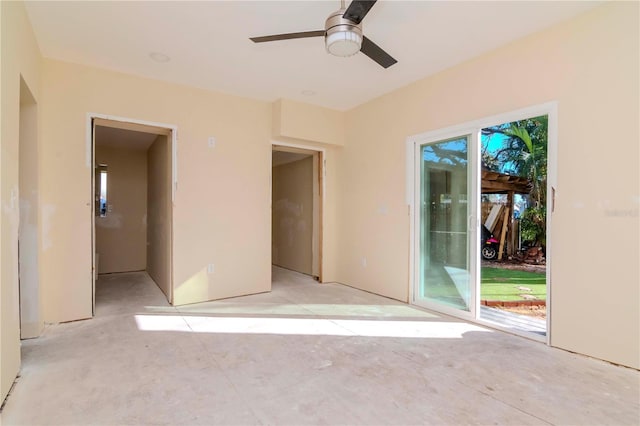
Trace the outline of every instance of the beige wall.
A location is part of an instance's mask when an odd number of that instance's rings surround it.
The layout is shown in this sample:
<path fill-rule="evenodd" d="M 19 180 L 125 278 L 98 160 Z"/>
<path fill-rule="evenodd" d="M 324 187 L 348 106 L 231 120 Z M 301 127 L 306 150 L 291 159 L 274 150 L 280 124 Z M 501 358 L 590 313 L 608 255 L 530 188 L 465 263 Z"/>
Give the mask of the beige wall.
<path fill-rule="evenodd" d="M 173 209 L 174 302 L 180 304 L 270 290 L 270 164 L 271 104 L 103 70 L 49 60 L 44 60 L 42 134 L 42 189 L 46 220 L 43 236 L 47 247 L 42 256 L 42 283 L 45 301 L 45 318 L 49 322 L 91 317 L 91 209 L 90 204 L 91 170 L 86 163 L 86 116 L 91 112 L 177 126 L 178 147 L 177 164 L 178 182 Z M 209 148 L 207 142 L 209 135 L 217 138 L 216 148 Z M 208 263 L 214 263 L 214 274 L 207 274 Z M 252 268 L 246 268 L 247 259 L 251 259 Z"/>
<path fill-rule="evenodd" d="M 90 169 L 86 163 L 86 116 L 90 112 L 178 126 L 177 169 L 178 181 L 173 210 L 173 258 L 174 304 L 183 304 L 270 290 L 270 263 L 271 257 L 270 208 L 271 104 L 108 71 L 44 59 L 44 96 L 42 168 L 43 242 L 42 262 L 45 321 L 61 321 L 91 317 L 90 218 Z M 335 225 L 335 168 L 328 167 L 326 183 L 328 200 L 325 204 L 325 230 Z M 335 278 L 334 238 L 324 238 L 324 275 L 329 282 Z M 327 147 L 327 164 L 334 164 L 336 150 Z M 218 140 L 214 148 L 208 147 L 207 138 L 212 135 Z M 313 142 L 304 142 L 310 146 L 329 146 Z M 252 268 L 246 268 L 246 259 L 252 259 Z M 213 273 L 208 273 L 208 264 L 213 264 Z M 289 142 L 301 142 L 296 139 L 282 138 Z M 71 234 L 65 231 L 72 228 L 77 231 Z"/>
<path fill-rule="evenodd" d="M 408 300 L 409 228 L 408 210 L 405 201 L 405 140 L 409 136 L 549 101 L 558 101 L 558 182 L 556 203 L 551 232 L 551 343 L 555 346 L 638 368 L 640 342 L 638 246 L 639 142 L 639 65 L 638 3 L 610 3 L 577 18 L 516 42 L 351 110 L 347 115 L 347 142 L 339 159 L 340 194 L 338 200 L 338 281 L 404 301 Z M 615 244 L 615 250 L 596 245 L 599 233 Z M 367 257 L 367 267 L 361 265 L 361 257 Z"/>
<path fill-rule="evenodd" d="M 96 230 L 96 251 L 99 255 L 99 273 L 109 273 L 146 270 L 147 230 L 147 153 L 145 149 L 109 146 L 115 142 L 101 137 L 100 127 L 96 128 L 95 163 L 107 165 L 107 203 L 111 209 L 104 217 L 96 216 L 95 220 Z"/>
<path fill-rule="evenodd" d="M 146 256 L 147 272 L 171 301 L 171 212 L 172 205 L 171 200 L 171 153 L 170 144 L 167 136 L 159 135 L 147 151 L 148 170 L 148 190 L 146 197 L 148 207 L 147 222 L 148 227 Z"/>
<path fill-rule="evenodd" d="M 174 302 L 185 303 L 270 290 L 270 138 L 326 149 L 323 267 L 324 281 L 338 281 L 405 301 L 408 297 L 409 232 L 408 211 L 404 200 L 405 140 L 410 135 L 557 99 L 559 112 L 558 184 L 551 243 L 553 251 L 551 305 L 552 345 L 637 368 L 639 363 L 638 272 L 638 118 L 638 3 L 608 4 L 582 16 L 425 79 L 342 114 L 333 111 L 328 134 L 326 115 L 316 108 L 290 108 L 284 115 L 270 104 L 52 60 L 42 60 L 21 2 L 0 2 L 1 81 L 1 112 L 0 195 L 3 207 L 0 220 L 1 391 L 4 398 L 19 368 L 19 326 L 17 284 L 19 75 L 23 77 L 38 104 L 38 138 L 40 169 L 40 273 L 44 320 L 54 322 L 91 317 L 91 165 L 87 161 L 87 114 L 91 112 L 175 125 L 178 129 L 178 186 L 173 208 Z M 595 250 L 592 230 L 603 230 L 616 250 Z M 209 135 L 217 138 L 215 149 L 206 146 Z M 209 263 L 215 264 L 213 275 L 206 272 Z"/>
<path fill-rule="evenodd" d="M 277 138 L 292 138 L 305 141 L 317 142 L 334 145 L 344 145 L 345 137 L 345 128 L 344 115 L 342 112 L 286 99 L 280 99 L 274 103 L 273 124 L 273 135 Z"/>
<path fill-rule="evenodd" d="M 5 397 L 19 369 L 20 363 L 18 275 L 18 254 L 17 250 L 19 218 L 19 128 L 20 76 L 23 78 L 38 105 L 38 119 L 40 119 L 41 104 L 40 87 L 41 57 L 22 2 L 0 2 L 0 38 L 2 59 L 0 63 L 0 89 L 1 99 L 0 108 L 2 113 L 0 127 L 1 134 L 0 169 L 0 195 L 2 206 L 0 225 L 1 242 L 0 247 L 0 310 L 0 388 L 1 400 Z M 38 135 L 43 134 L 38 127 Z"/>
<path fill-rule="evenodd" d="M 39 199 L 37 119 L 38 106 L 25 82 L 20 78 L 19 140 L 19 208 L 20 218 L 18 239 L 19 243 L 20 334 L 22 339 L 35 337 L 39 336 L 44 326 L 41 315 L 41 301 L 39 287 L 39 273 L 38 266 L 39 238 L 38 227 Z"/>
<path fill-rule="evenodd" d="M 8 381 L 5 376 L 9 377 L 14 371 L 13 366 L 4 362 L 3 359 L 5 356 L 10 357 L 15 353 L 15 343 L 8 342 L 5 348 L 5 332 L 9 336 L 11 332 L 10 327 L 16 325 L 9 318 L 5 319 L 5 300 L 6 296 L 3 297 L 5 290 L 5 285 L 9 286 L 9 282 L 5 284 L 2 265 L 4 261 L 2 246 L 4 245 L 5 237 L 2 224 L 5 218 L 0 217 L 0 400 L 4 400 L 8 393 L 9 387 L 5 388 L 5 380 Z M 2 148 L 3 124 L 4 120 L 3 108 L 4 100 L 2 63 L 4 60 L 0 57 L 0 148 Z M 0 4 L 0 56 L 1 56 L 3 41 L 4 40 L 3 9 Z M 0 149 L 0 202 L 3 200 L 3 193 L 1 185 L 1 181 L 4 181 L 4 170 L 2 166 L 2 149 Z M 12 306 L 8 306 L 8 313 Z"/>
<path fill-rule="evenodd" d="M 314 181 L 313 170 L 313 156 L 304 159 L 280 165 L 273 168 L 272 177 L 272 260 L 273 264 L 306 274 L 312 275 L 313 209 L 313 185 Z"/>

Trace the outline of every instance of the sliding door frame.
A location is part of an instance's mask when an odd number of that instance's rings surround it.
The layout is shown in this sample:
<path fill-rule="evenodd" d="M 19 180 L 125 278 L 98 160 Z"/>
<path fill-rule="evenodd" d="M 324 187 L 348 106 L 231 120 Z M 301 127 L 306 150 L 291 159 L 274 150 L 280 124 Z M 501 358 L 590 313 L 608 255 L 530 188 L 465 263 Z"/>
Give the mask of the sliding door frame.
<path fill-rule="evenodd" d="M 416 304 L 416 288 L 419 283 L 420 251 L 419 243 L 420 221 L 420 146 L 426 144 L 461 136 L 471 135 L 468 149 L 469 173 L 473 174 L 471 181 L 472 185 L 471 203 L 473 207 L 469 214 L 469 243 L 473 245 L 471 249 L 470 269 L 472 282 L 472 292 L 470 312 L 429 304 L 427 308 L 445 314 L 464 319 L 534 340 L 542 341 L 551 346 L 552 341 L 552 306 L 553 218 L 557 185 L 558 112 L 558 103 L 553 101 L 471 121 L 464 123 L 411 136 L 406 139 L 406 202 L 408 206 L 410 234 L 409 249 L 409 303 Z M 481 198 L 480 159 L 479 160 L 481 130 L 488 127 L 543 115 L 548 116 L 547 155 L 547 169 L 546 278 L 547 294 L 546 337 L 515 331 L 480 318 L 480 262 L 478 250 L 480 242 L 480 202 Z"/>
<path fill-rule="evenodd" d="M 479 299 L 477 301 L 474 277 L 476 273 L 477 244 L 472 243 L 478 239 L 476 228 L 473 224 L 475 220 L 477 190 L 479 183 L 476 178 L 477 148 L 479 135 L 473 127 L 461 126 L 432 132 L 415 137 L 412 144 L 414 168 L 413 187 L 412 220 L 412 247 L 415 258 L 411 268 L 411 274 L 414 280 L 410 288 L 411 303 L 422 307 L 469 320 L 473 320 L 477 317 L 476 311 L 479 306 Z M 421 177 L 422 148 L 426 145 L 430 145 L 457 138 L 467 138 L 467 177 L 468 187 L 467 192 L 470 196 L 468 202 L 470 207 L 466 219 L 469 244 L 467 248 L 470 295 L 469 311 L 437 303 L 419 299 L 416 290 L 419 284 L 421 263 L 420 258 L 421 200 Z"/>

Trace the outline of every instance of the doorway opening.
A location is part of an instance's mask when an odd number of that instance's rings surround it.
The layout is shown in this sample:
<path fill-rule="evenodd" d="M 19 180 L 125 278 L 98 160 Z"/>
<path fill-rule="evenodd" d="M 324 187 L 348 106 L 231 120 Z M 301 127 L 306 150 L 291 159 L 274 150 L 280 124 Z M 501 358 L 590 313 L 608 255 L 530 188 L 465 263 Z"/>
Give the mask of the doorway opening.
<path fill-rule="evenodd" d="M 38 337 L 43 329 L 43 321 L 41 315 L 41 301 L 39 283 L 38 229 L 39 205 L 39 190 L 37 116 L 37 103 L 26 83 L 21 76 L 20 81 L 19 134 L 18 189 L 19 201 L 18 258 L 19 303 L 20 315 L 20 335 L 21 339 Z"/>
<path fill-rule="evenodd" d="M 312 277 L 322 283 L 322 232 L 324 153 L 305 147 L 275 144 L 272 147 L 272 265 L 301 273 Z"/>
<path fill-rule="evenodd" d="M 481 129 L 481 225 L 483 233 L 481 253 L 481 301 L 480 318 L 499 323 L 504 326 L 525 332 L 546 336 L 546 316 L 547 284 L 546 280 L 547 188 L 548 114 L 504 123 Z"/>
<path fill-rule="evenodd" d="M 172 304 L 172 226 L 175 148 L 174 135 L 175 129 L 93 117 L 92 125 L 93 179 L 92 190 L 94 203 L 92 219 L 93 251 L 93 304 L 95 316 L 95 283 L 100 275 L 119 273 L 145 271 L 165 295 L 168 301 Z"/>

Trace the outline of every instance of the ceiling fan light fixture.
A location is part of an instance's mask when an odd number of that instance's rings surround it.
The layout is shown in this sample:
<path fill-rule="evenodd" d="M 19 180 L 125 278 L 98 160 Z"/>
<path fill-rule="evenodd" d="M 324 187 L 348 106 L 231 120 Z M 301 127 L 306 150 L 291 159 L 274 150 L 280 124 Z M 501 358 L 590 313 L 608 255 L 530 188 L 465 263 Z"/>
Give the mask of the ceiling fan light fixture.
<path fill-rule="evenodd" d="M 355 55 L 361 48 L 363 38 L 362 33 L 362 26 L 344 18 L 345 10 L 344 7 L 332 13 L 327 19 L 325 23 L 325 45 L 327 52 L 333 55 L 341 57 L 347 57 Z"/>
<path fill-rule="evenodd" d="M 362 36 L 358 32 L 351 30 L 346 30 L 344 31 L 337 31 L 330 34 L 328 33 L 325 38 L 325 42 L 327 51 L 334 56 L 345 57 L 353 56 L 360 51 L 362 42 Z"/>
<path fill-rule="evenodd" d="M 371 40 L 363 35 L 362 21 L 377 0 L 351 0 L 349 7 L 345 9 L 345 0 L 341 0 L 341 9 L 334 12 L 326 19 L 324 30 L 318 30 L 278 34 L 249 38 L 255 43 L 261 43 L 274 41 L 315 37 L 324 37 L 326 51 L 330 54 L 341 57 L 348 57 L 360 52 L 374 61 L 385 69 L 398 62 Z"/>

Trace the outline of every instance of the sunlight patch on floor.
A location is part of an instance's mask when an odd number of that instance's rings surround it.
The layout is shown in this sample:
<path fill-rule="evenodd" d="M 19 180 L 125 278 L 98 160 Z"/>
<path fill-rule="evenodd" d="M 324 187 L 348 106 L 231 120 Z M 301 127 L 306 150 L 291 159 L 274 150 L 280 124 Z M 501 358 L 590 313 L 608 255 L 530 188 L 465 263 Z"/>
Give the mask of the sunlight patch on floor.
<path fill-rule="evenodd" d="M 426 318 L 438 318 L 439 316 L 404 305 L 344 304 L 296 304 L 260 303 L 222 302 L 209 303 L 177 307 L 178 311 L 190 314 L 225 314 L 248 315 L 254 314 L 295 315 L 313 315 L 368 317 L 374 316 L 379 317 Z"/>
<path fill-rule="evenodd" d="M 164 331 L 210 333 L 301 335 L 321 335 L 344 336 L 420 338 L 462 338 L 465 332 L 492 332 L 487 329 L 466 323 L 458 322 L 397 321 L 291 318 L 267 318 L 180 316 L 158 315 L 135 315 L 135 319 L 138 329 L 142 331 Z"/>

